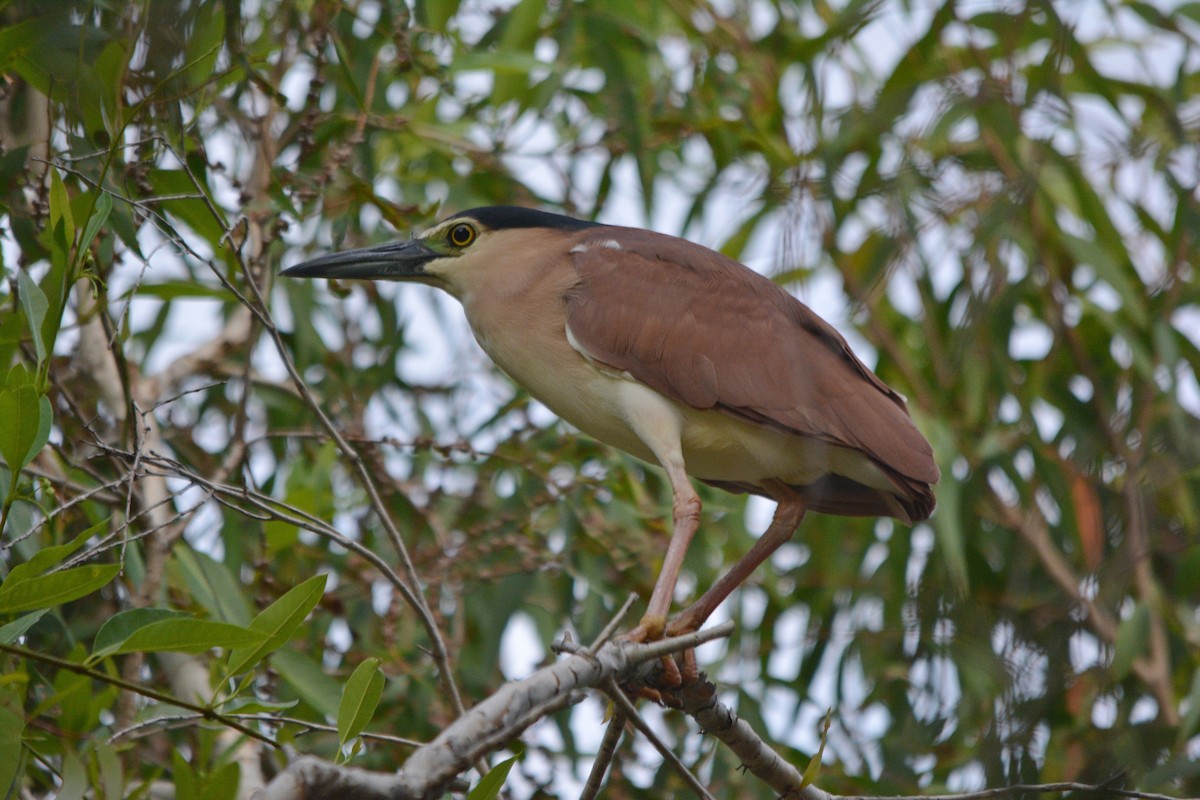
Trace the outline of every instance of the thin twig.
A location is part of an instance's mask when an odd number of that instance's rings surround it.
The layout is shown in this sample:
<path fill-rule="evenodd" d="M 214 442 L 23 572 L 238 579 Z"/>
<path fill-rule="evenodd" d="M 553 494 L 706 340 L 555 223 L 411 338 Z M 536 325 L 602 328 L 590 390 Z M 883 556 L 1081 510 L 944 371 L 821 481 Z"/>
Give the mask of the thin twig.
<path fill-rule="evenodd" d="M 677 771 L 696 795 L 704 800 L 714 800 L 707 790 L 666 744 L 657 735 L 640 715 L 631 701 L 625 695 L 617 684 L 615 679 L 609 676 L 602 685 L 605 693 L 628 718 L 631 723 L 639 730 L 655 748 L 669 765 Z"/>
<path fill-rule="evenodd" d="M 1019 784 L 970 792 L 932 795 L 825 795 L 829 800 L 979 800 L 1023 794 L 1044 794 L 1074 792 L 1111 795 L 1144 800 L 1189 800 L 1162 794 L 1115 788 L 1106 784 L 1095 785 L 1075 782 L 1057 782 L 1044 784 Z"/>
<path fill-rule="evenodd" d="M 92 669 L 84 665 L 20 646 L 0 643 L 0 651 L 26 659 L 51 665 L 148 698 L 155 701 L 179 707 L 193 712 L 197 717 L 224 725 L 252 738 L 277 748 L 279 744 L 269 737 L 229 717 L 204 706 L 164 694 L 148 687 Z"/>
<path fill-rule="evenodd" d="M 631 664 L 638 664 L 698 647 L 712 640 L 729 637 L 735 629 L 735 622 L 727 621 L 713 627 L 678 636 L 647 643 L 626 643 L 621 645 Z M 591 649 L 571 641 L 561 640 L 551 645 L 554 652 L 588 656 L 593 654 Z"/>
<path fill-rule="evenodd" d="M 231 718 L 258 721 L 266 723 L 295 725 L 309 730 L 337 734 L 338 730 L 336 726 L 319 723 L 309 720 L 271 714 L 248 714 L 234 713 L 225 715 Z M 364 731 L 358 735 L 364 739 L 410 747 L 418 747 L 425 746 L 426 742 L 388 734 Z"/>
<path fill-rule="evenodd" d="M 594 653 L 611 638 L 613 634 L 638 598 L 635 593 L 630 593 L 626 600 L 614 616 L 605 626 L 593 642 L 588 648 L 589 652 Z"/>
<path fill-rule="evenodd" d="M 614 708 L 613 713 L 608 725 L 592 766 L 586 783 L 580 796 L 580 800 L 595 800 L 599 793 L 605 776 L 614 760 L 627 720 L 626 712 L 619 708 Z"/>

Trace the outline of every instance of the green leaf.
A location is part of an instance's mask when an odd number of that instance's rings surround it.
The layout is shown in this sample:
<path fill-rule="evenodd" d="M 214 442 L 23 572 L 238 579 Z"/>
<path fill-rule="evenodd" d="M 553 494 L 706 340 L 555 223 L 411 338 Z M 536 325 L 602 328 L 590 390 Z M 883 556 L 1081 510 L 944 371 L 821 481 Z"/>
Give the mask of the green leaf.
<path fill-rule="evenodd" d="M 515 755 L 495 765 L 483 776 L 478 784 L 470 791 L 467 800 L 495 800 L 503 787 L 512 768 L 519 759 L 521 755 Z"/>
<path fill-rule="evenodd" d="M 449 21 L 458 11 L 460 0 L 416 0 L 414 7 L 416 19 L 422 26 L 438 32 L 444 32 Z"/>
<path fill-rule="evenodd" d="M 1114 681 L 1121 681 L 1128 675 L 1134 662 L 1145 650 L 1148 644 L 1151 620 L 1149 607 L 1142 603 L 1138 603 L 1129 617 L 1121 622 L 1117 632 L 1110 669 Z"/>
<path fill-rule="evenodd" d="M 19 768 L 23 765 L 23 758 L 19 757 L 22 746 L 22 737 L 25 726 L 25 717 L 4 706 L 0 706 L 0 752 L 6 755 L 0 759 L 0 794 L 6 797 L 17 797 L 21 793 L 14 790 Z"/>
<path fill-rule="evenodd" d="M 92 648 L 93 652 L 86 663 L 93 663 L 102 658 L 112 654 L 137 631 L 152 624 L 191 617 L 184 612 L 162 608 L 140 608 L 121 612 L 106 620 L 97 633 Z"/>
<path fill-rule="evenodd" d="M 56 796 L 56 800 L 81 800 L 89 790 L 89 784 L 86 770 L 81 760 L 74 749 L 67 749 L 64 755 L 62 765 L 62 783 Z"/>
<path fill-rule="evenodd" d="M 803 789 L 814 781 L 819 773 L 822 763 L 823 754 L 827 741 L 828 732 L 831 724 L 832 714 L 832 706 L 827 711 L 823 724 L 820 743 L 818 751 L 810 760 L 803 773 L 800 789 Z"/>
<path fill-rule="evenodd" d="M 10 644 L 14 642 L 26 633 L 45 613 L 45 608 L 25 615 L 12 622 L 0 627 L 0 644 Z"/>
<path fill-rule="evenodd" d="M 0 455 L 11 469 L 15 471 L 22 469 L 36 452 L 33 448 L 38 439 L 41 426 L 41 411 L 38 393 L 31 384 L 14 388 L 0 389 L 0 419 L 4 419 L 4 424 L 0 426 Z"/>
<path fill-rule="evenodd" d="M 17 348 L 23 339 L 26 321 L 24 315 L 18 314 L 1 314 L 0 319 L 0 363 L 7 364 L 14 363 L 14 359 Z"/>
<path fill-rule="evenodd" d="M 0 71 L 7 72 L 14 61 L 36 47 L 47 34 L 55 28 L 50 19 L 50 14 L 0 28 Z"/>
<path fill-rule="evenodd" d="M 48 356 L 47 345 L 43 338 L 43 324 L 49 307 L 49 303 L 44 293 L 30 277 L 26 270 L 20 269 L 17 273 L 17 281 L 21 304 L 26 316 L 31 333 L 38 363 L 43 363 Z"/>
<path fill-rule="evenodd" d="M 38 396 L 38 408 L 37 427 L 33 441 L 25 457 L 25 464 L 30 463 L 48 442 L 53 420 L 53 409 L 48 398 L 44 393 Z"/>
<path fill-rule="evenodd" d="M 147 179 L 155 193 L 169 198 L 161 201 L 162 207 L 187 225 L 208 242 L 216 253 L 223 249 L 221 242 L 225 232 L 226 219 L 214 216 L 213 209 L 204 201 L 205 186 L 196 184 L 203 179 L 197 175 L 195 181 L 188 173 L 181 170 L 155 169 L 148 172 Z"/>
<path fill-rule="evenodd" d="M 196 7 L 193 30 L 186 40 L 184 56 L 186 64 L 184 75 L 187 81 L 194 86 L 199 87 L 211 82 L 214 67 L 221 50 L 224 38 L 225 12 L 222 4 L 201 4 Z"/>
<path fill-rule="evenodd" d="M 237 674 L 251 667 L 287 642 L 320 600 L 324 592 L 327 576 L 323 574 L 312 577 L 290 590 L 264 610 L 250 622 L 248 628 L 262 634 L 266 637 L 262 643 L 252 648 L 236 650 L 230 654 L 228 674 Z"/>
<path fill-rule="evenodd" d="M 96 190 L 100 192 L 96 200 L 95 206 L 85 225 L 83 236 L 79 245 L 79 250 L 83 252 L 90 248 L 92 243 L 106 222 L 112 209 L 112 200 L 110 194 L 100 189 Z"/>
<path fill-rule="evenodd" d="M 272 702 L 253 697 L 234 697 L 225 702 L 219 704 L 218 708 L 222 714 L 269 714 L 281 712 L 295 707 L 299 701 L 295 700 L 276 702 Z"/>
<path fill-rule="evenodd" d="M 0 613 L 7 614 L 55 606 L 78 599 L 98 590 L 113 580 L 120 571 L 120 565 L 90 565 L 66 570 L 17 582 L 12 586 L 11 574 L 0 587 Z"/>
<path fill-rule="evenodd" d="M 126 797 L 124 781 L 124 771 L 117 753 L 117 748 L 103 740 L 92 742 L 96 762 L 99 768 L 100 785 L 96 788 L 104 790 L 97 793 L 102 797 L 109 798 Z"/>
<path fill-rule="evenodd" d="M 49 196 L 50 230 L 56 230 L 62 223 L 65 244 L 69 246 L 74 241 L 75 227 L 72 215 L 69 197 L 57 169 L 50 169 L 51 183 Z"/>
<path fill-rule="evenodd" d="M 188 619 L 171 619 L 152 623 L 138 629 L 118 646 L 112 653 L 172 651 L 190 653 L 204 652 L 212 648 L 223 648 L 227 649 L 252 646 L 261 642 L 264 637 L 260 633 L 232 624 L 208 620 Z"/>
<path fill-rule="evenodd" d="M 40 575 L 60 563 L 83 546 L 86 541 L 106 526 L 107 522 L 101 522 L 88 528 L 69 542 L 44 548 L 35 553 L 27 562 L 12 567 L 4 582 L 0 587 L 1 592 L 5 586 L 12 585 Z"/>
<path fill-rule="evenodd" d="M 191 596 L 214 616 L 224 621 L 240 625 L 248 624 L 250 620 L 250 610 L 240 585 L 231 574 L 227 566 L 202 553 L 197 552 L 183 544 L 178 544 L 173 551 L 172 568 L 177 569 Z"/>
<path fill-rule="evenodd" d="M 237 797 L 240 777 L 240 765 L 236 761 L 222 765 L 208 774 L 204 782 L 204 787 L 198 800 L 225 800 Z"/>
<path fill-rule="evenodd" d="M 342 696 L 337 718 L 337 725 L 340 745 L 344 746 L 348 742 L 359 735 L 372 718 L 382 696 L 385 681 L 383 674 L 379 670 L 380 658 L 369 658 L 361 663 L 347 681 Z"/>
<path fill-rule="evenodd" d="M 200 782 L 195 770 L 187 761 L 179 750 L 175 749 L 172 754 L 172 774 L 174 778 L 175 797 L 184 798 L 198 798 L 200 794 Z"/>

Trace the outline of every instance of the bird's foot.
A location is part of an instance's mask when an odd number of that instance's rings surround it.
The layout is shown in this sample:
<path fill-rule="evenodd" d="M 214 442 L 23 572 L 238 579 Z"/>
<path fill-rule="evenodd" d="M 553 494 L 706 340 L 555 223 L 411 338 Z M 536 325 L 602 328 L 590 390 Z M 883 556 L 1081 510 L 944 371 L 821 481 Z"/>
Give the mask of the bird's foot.
<path fill-rule="evenodd" d="M 697 621 L 685 610 L 669 622 L 664 629 L 665 638 L 670 638 L 690 634 L 698 630 L 704 621 Z M 698 680 L 700 676 L 699 670 L 694 649 L 688 649 L 679 654 L 679 685 L 688 685 Z"/>
<path fill-rule="evenodd" d="M 617 638 L 622 643 L 642 644 L 662 639 L 667 622 L 664 617 L 646 615 L 637 626 L 628 632 Z M 682 677 L 679 667 L 671 656 L 662 656 L 660 659 L 661 671 L 654 682 L 665 689 L 674 689 L 682 685 Z M 641 687 L 638 691 L 639 696 L 663 704 L 662 693 L 652 687 Z M 694 653 L 691 660 L 694 667 Z"/>
<path fill-rule="evenodd" d="M 692 633 L 700 627 L 685 611 L 669 622 L 660 617 L 644 617 L 636 627 L 619 638 L 621 642 L 636 643 L 643 643 Z M 662 670 L 656 682 L 664 689 L 673 690 L 692 683 L 699 679 L 700 674 L 694 649 L 688 649 L 675 656 L 663 656 L 660 661 Z M 651 688 L 642 694 L 645 698 L 661 702 L 660 693 Z"/>
<path fill-rule="evenodd" d="M 621 642 L 640 644 L 658 640 L 662 638 L 667 623 L 666 618 L 648 615 L 643 617 L 636 627 L 619 637 Z"/>

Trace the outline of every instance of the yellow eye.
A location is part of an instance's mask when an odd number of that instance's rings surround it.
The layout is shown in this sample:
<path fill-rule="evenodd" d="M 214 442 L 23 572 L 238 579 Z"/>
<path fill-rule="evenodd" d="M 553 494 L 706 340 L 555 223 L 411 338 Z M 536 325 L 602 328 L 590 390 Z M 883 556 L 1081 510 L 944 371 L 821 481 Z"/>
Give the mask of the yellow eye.
<path fill-rule="evenodd" d="M 471 244 L 475 239 L 477 235 L 476 231 L 470 224 L 460 223 L 450 228 L 447 235 L 448 241 L 456 247 L 464 248 Z"/>

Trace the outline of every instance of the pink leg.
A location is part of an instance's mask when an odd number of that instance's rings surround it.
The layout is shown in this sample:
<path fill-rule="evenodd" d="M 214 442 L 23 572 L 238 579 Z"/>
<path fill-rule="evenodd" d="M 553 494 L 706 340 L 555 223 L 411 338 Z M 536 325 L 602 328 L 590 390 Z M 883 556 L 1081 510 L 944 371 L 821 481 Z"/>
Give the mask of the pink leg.
<path fill-rule="evenodd" d="M 666 468 L 673 490 L 673 531 L 659 576 L 653 590 L 646 612 L 638 626 L 627 635 L 632 641 L 646 641 L 661 638 L 673 599 L 674 590 L 689 546 L 699 526 L 701 503 L 681 464 L 667 463 Z"/>
<path fill-rule="evenodd" d="M 804 502 L 795 491 L 785 486 L 773 486 L 778 505 L 771 524 L 746 555 L 705 592 L 702 597 L 672 620 L 666 630 L 667 636 L 674 636 L 698 630 L 718 606 L 753 573 L 755 569 L 794 534 L 805 514 Z"/>

